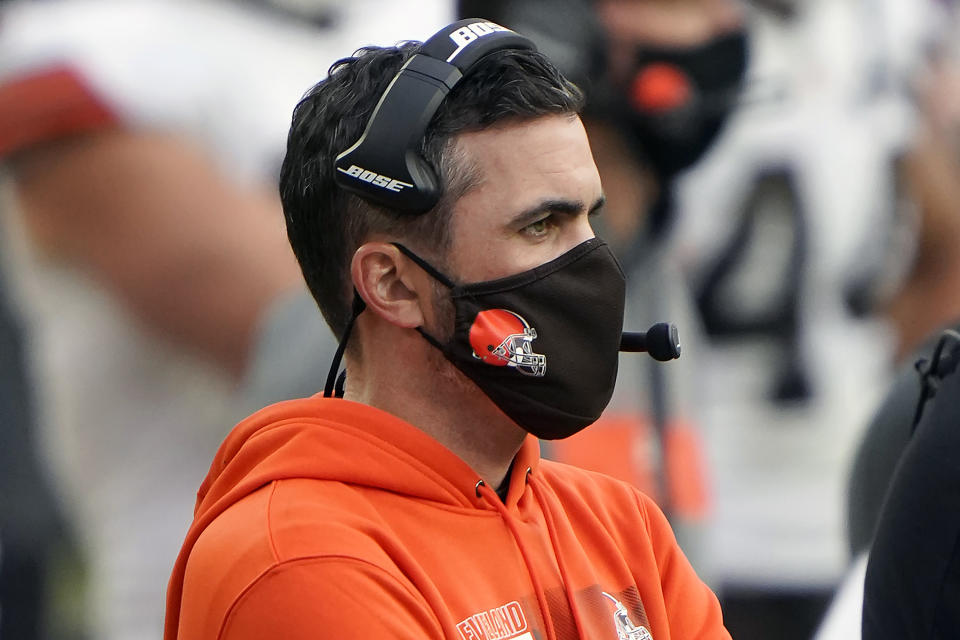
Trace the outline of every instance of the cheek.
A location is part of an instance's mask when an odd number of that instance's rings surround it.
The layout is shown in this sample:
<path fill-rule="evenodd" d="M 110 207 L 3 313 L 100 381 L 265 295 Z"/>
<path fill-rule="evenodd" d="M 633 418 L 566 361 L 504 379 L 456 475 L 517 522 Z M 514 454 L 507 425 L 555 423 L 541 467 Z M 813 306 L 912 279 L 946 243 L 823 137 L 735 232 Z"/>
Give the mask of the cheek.
<path fill-rule="evenodd" d="M 452 245 L 450 265 L 450 275 L 457 281 L 463 283 L 472 283 L 492 280 L 512 275 L 539 265 L 545 261 L 539 254 L 544 251 L 544 247 L 532 245 L 519 234 L 514 234 L 508 237 L 491 234 L 480 234 L 470 241 L 457 245 Z"/>
<path fill-rule="evenodd" d="M 461 257 L 461 266 L 458 270 L 460 281 L 466 283 L 492 280 L 512 275 L 538 265 L 529 245 L 518 238 L 509 240 L 505 239 L 499 242 L 479 242 Z"/>
<path fill-rule="evenodd" d="M 454 236 L 448 256 L 449 274 L 455 281 L 465 283 L 481 280 L 489 266 L 490 256 L 496 254 L 488 233 L 475 233 L 473 234 L 465 234 L 461 237 Z"/>
<path fill-rule="evenodd" d="M 511 258 L 504 254 L 505 246 L 509 246 L 509 238 L 505 237 L 503 231 L 484 223 L 490 214 L 472 209 L 457 212 L 451 223 L 451 242 L 447 257 L 448 275 L 457 282 L 466 283 L 492 279 L 498 277 L 498 270 L 504 262 Z"/>

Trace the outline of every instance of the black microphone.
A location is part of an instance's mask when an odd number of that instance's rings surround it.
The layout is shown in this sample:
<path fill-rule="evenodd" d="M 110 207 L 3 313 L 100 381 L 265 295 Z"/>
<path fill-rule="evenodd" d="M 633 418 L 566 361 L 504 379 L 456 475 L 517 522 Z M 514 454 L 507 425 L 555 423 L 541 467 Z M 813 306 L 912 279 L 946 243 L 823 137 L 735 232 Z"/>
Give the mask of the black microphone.
<path fill-rule="evenodd" d="M 679 358 L 681 353 L 681 346 L 679 340 L 677 327 L 673 324 L 663 323 L 656 323 L 646 332 L 622 332 L 619 351 L 626 352 L 646 352 L 656 360 L 663 362 Z"/>

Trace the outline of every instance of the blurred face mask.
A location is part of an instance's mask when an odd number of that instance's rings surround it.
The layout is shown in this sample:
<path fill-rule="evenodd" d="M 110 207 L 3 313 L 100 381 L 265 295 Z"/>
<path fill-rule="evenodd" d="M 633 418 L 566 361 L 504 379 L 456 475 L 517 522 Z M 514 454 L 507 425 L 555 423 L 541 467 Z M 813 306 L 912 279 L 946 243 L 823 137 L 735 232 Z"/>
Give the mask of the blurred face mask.
<path fill-rule="evenodd" d="M 616 378 L 625 299 L 625 278 L 618 262 L 604 242 L 594 237 L 555 259 L 529 271 L 496 280 L 459 285 L 404 246 L 395 244 L 403 253 L 449 290 L 456 314 L 453 335 L 448 341 L 441 341 L 421 327 L 416 330 L 483 391 L 506 415 L 528 432 L 545 440 L 569 437 L 595 421 L 609 402 Z"/>
<path fill-rule="evenodd" d="M 660 178 L 668 179 L 695 163 L 711 145 L 736 104 L 747 65 L 747 39 L 744 31 L 736 31 L 718 37 L 699 46 L 687 48 L 659 48 L 643 46 L 636 51 L 632 72 L 622 90 L 617 114 L 621 127 L 632 133 L 633 142 L 640 157 L 644 158 Z"/>

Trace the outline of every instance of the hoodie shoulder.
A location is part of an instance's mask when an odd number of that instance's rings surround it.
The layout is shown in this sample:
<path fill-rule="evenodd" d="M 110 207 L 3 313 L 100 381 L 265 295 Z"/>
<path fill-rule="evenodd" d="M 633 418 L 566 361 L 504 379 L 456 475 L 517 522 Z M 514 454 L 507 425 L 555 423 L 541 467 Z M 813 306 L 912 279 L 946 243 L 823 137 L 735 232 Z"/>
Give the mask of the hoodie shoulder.
<path fill-rule="evenodd" d="M 377 527 L 363 506 L 364 501 L 357 488 L 333 481 L 295 478 L 274 481 L 230 505 L 200 534 L 188 559 L 183 586 L 183 600 L 194 604 L 182 611 L 181 626 L 204 631 L 199 636 L 215 638 L 230 613 L 256 584 L 262 597 L 265 584 L 273 585 L 267 592 L 274 593 L 277 584 L 285 584 L 303 572 L 289 568 L 317 564 L 327 571 L 345 570 L 348 574 L 361 566 L 366 577 L 377 575 L 381 581 L 403 582 L 403 578 L 376 538 Z M 275 578 L 279 571 L 285 577 Z"/>

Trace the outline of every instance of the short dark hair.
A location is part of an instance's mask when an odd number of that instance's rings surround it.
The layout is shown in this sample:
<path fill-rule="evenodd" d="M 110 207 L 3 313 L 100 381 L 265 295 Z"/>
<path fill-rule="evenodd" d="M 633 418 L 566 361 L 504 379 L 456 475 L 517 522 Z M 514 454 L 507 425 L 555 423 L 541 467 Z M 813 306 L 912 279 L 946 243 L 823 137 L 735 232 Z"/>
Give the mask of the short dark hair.
<path fill-rule="evenodd" d="M 420 43 L 408 42 L 392 48 L 366 47 L 330 66 L 328 77 L 313 87 L 295 108 L 280 177 L 280 191 L 289 239 L 307 284 L 331 329 L 339 336 L 350 319 L 352 291 L 349 262 L 355 250 L 376 233 L 413 245 L 441 264 L 450 242 L 449 221 L 452 205 L 477 181 L 468 159 L 454 157 L 453 140 L 459 133 L 480 130 L 507 119 L 528 119 L 553 114 L 578 114 L 583 106 L 583 94 L 543 55 L 530 50 L 510 49 L 494 52 L 476 64 L 448 95 L 432 119 L 421 145 L 422 153 L 441 181 L 441 199 L 433 209 L 421 215 L 405 214 L 371 204 L 339 187 L 334 180 L 334 157 L 359 139 L 379 98 L 405 61 L 419 51 Z"/>

